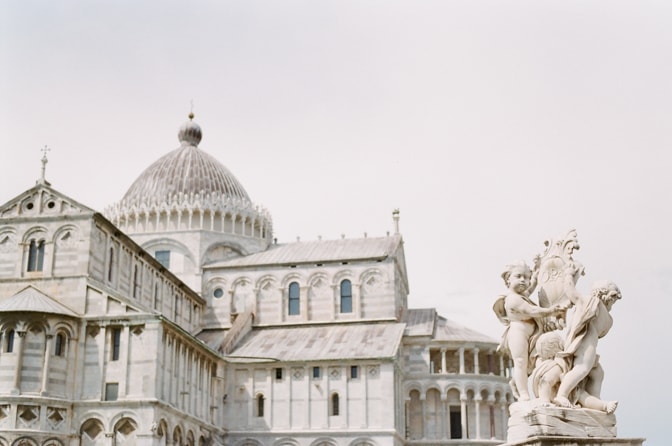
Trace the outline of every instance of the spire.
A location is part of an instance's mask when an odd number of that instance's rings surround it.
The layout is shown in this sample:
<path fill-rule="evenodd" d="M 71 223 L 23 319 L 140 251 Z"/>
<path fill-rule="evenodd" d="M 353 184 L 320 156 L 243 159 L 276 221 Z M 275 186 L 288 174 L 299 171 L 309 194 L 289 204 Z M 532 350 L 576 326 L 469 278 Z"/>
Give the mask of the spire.
<path fill-rule="evenodd" d="M 399 234 L 399 213 L 400 213 L 399 209 L 394 209 L 392 213 L 393 217 L 394 225 L 394 232 L 395 234 Z"/>
<path fill-rule="evenodd" d="M 38 179 L 37 184 L 43 184 L 50 185 L 50 184 L 46 179 L 46 165 L 48 162 L 47 153 L 52 149 L 48 148 L 45 144 L 45 147 L 40 151 L 43 153 L 43 157 L 41 159 L 41 176 L 39 180 Z"/>

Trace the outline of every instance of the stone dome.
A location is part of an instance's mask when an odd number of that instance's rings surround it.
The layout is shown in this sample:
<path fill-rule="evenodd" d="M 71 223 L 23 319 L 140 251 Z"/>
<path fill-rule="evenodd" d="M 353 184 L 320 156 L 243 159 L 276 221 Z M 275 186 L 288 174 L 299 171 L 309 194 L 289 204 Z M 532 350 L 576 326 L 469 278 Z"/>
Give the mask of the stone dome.
<path fill-rule="evenodd" d="M 252 203 L 244 188 L 231 172 L 211 155 L 198 148 L 202 135 L 201 127 L 193 121 L 193 114 L 189 114 L 190 120 L 180 127 L 178 135 L 181 146 L 161 157 L 142 172 L 129 188 L 121 200 L 105 209 L 104 215 L 119 228 L 130 234 L 206 230 L 230 235 L 235 238 L 254 239 L 265 246 L 272 238 L 272 220 L 268 211 Z"/>
<path fill-rule="evenodd" d="M 249 202 L 250 198 L 240 183 L 229 170 L 212 156 L 197 147 L 203 133 L 198 125 L 191 120 L 181 126 L 178 134 L 181 146 L 162 157 L 152 164 L 135 180 L 122 199 L 122 203 L 129 205 L 143 203 L 160 203 L 172 201 L 174 197 L 189 196 L 199 194 L 200 196 L 211 195 L 235 199 L 245 202 Z"/>

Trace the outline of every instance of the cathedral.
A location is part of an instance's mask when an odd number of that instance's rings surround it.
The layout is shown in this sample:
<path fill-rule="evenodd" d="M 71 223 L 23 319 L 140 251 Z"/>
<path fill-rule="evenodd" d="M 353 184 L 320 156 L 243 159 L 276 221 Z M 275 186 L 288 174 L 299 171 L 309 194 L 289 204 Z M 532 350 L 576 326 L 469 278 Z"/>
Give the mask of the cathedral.
<path fill-rule="evenodd" d="M 510 402 L 510 360 L 497 352 L 498 341 L 438 315 L 435 309 L 409 307 L 409 287 L 398 211 L 392 212 L 394 231 L 386 236 L 277 243 L 269 211 L 254 204 L 236 177 L 212 155 L 199 147 L 203 133 L 191 115 L 178 131 L 180 145 L 146 168 L 122 197 L 101 213 L 57 191 L 42 175 L 34 186 L 0 206 L 0 446 L 123 446 L 127 445 L 331 446 L 492 445 L 504 443 Z"/>

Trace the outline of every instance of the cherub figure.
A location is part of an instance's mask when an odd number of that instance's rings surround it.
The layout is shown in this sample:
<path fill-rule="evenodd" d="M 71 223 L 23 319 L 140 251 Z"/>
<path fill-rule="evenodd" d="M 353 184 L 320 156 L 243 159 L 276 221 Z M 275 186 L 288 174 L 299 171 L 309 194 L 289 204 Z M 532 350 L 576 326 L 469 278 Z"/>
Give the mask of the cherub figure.
<path fill-rule="evenodd" d="M 542 406 L 553 406 L 559 385 L 566 372 L 566 362 L 555 356 L 564 349 L 564 342 L 559 332 L 553 331 L 541 335 L 537 340 L 536 349 L 538 356 L 537 364 L 531 376 L 532 386 L 535 396 L 539 398 Z M 618 401 L 605 401 L 600 399 L 601 384 L 603 375 L 601 367 L 598 362 L 583 382 L 574 389 L 573 398 L 581 407 L 611 413 L 615 412 Z"/>
<path fill-rule="evenodd" d="M 536 277 L 524 261 L 507 266 L 502 276 L 509 291 L 505 296 L 501 296 L 495 303 L 493 309 L 499 318 L 507 327 L 503 335 L 500 345 L 500 351 L 508 352 L 513 361 L 513 373 L 511 384 L 513 394 L 519 401 L 526 401 L 530 399 L 528 387 L 528 376 L 530 371 L 530 354 L 538 336 L 542 331 L 544 317 L 562 314 L 566 308 L 561 305 L 555 305 L 549 308 L 540 307 L 528 297 L 534 289 L 536 282 Z"/>
<path fill-rule="evenodd" d="M 622 297 L 619 288 L 612 282 L 604 281 L 594 283 L 590 296 L 581 296 L 576 290 L 572 283 L 568 283 L 566 289 L 567 297 L 576 306 L 569 325 L 564 350 L 556 356 L 565 362 L 564 368 L 566 372 L 562 379 L 556 395 L 552 402 L 563 407 L 573 407 L 569 396 L 586 377 L 590 378 L 586 389 L 589 393 L 599 397 L 602 379 L 602 372 L 598 361 L 599 357 L 596 352 L 598 339 L 606 335 L 613 323 L 613 319 L 610 313 L 613 304 Z"/>

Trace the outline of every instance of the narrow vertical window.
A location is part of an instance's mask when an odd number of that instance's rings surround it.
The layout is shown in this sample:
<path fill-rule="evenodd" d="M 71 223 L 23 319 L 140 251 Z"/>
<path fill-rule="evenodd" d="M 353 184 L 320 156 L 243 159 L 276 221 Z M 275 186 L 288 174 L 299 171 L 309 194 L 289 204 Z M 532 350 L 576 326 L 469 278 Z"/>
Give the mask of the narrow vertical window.
<path fill-rule="evenodd" d="M 59 357 L 64 356 L 65 342 L 65 337 L 62 333 L 58 333 L 55 338 L 54 355 Z"/>
<path fill-rule="evenodd" d="M 114 248 L 110 246 L 109 251 L 109 255 L 108 262 L 109 260 L 108 267 L 108 280 L 110 283 L 113 279 L 114 267 Z"/>
<path fill-rule="evenodd" d="M 264 408 L 265 400 L 264 396 L 260 394 L 260 395 L 257 396 L 256 403 L 257 407 L 256 408 L 256 416 L 259 417 L 263 417 L 264 415 Z"/>
<path fill-rule="evenodd" d="M 27 272 L 38 271 L 42 271 L 43 267 L 44 253 L 44 240 L 37 241 L 33 238 L 30 242 L 29 249 Z"/>
<path fill-rule="evenodd" d="M 141 285 L 139 278 L 139 270 L 138 265 L 134 265 L 133 284 L 133 297 L 137 299 L 139 292 Z"/>
<path fill-rule="evenodd" d="M 333 416 L 337 416 L 340 414 L 340 410 L 339 397 L 338 393 L 334 393 L 331 397 L 330 406 L 330 415 Z"/>
<path fill-rule="evenodd" d="M 300 314 L 300 288 L 298 282 L 292 282 L 289 286 L 288 313 L 290 315 L 296 315 Z"/>
<path fill-rule="evenodd" d="M 275 379 L 278 380 L 282 380 L 283 372 L 282 374 L 283 370 L 282 368 L 275 368 Z"/>
<path fill-rule="evenodd" d="M 314 368 L 313 366 L 313 378 L 315 379 L 319 379 L 321 374 L 320 367 L 315 366 Z"/>
<path fill-rule="evenodd" d="M 116 327 L 112 329 L 111 350 L 111 361 L 115 361 L 119 360 L 121 335 L 121 328 Z"/>
<path fill-rule="evenodd" d="M 341 313 L 352 313 L 352 289 L 351 280 L 346 279 L 341 282 L 340 287 L 340 309 Z"/>
<path fill-rule="evenodd" d="M 13 351 L 14 344 L 15 332 L 14 330 L 10 330 L 7 334 L 6 343 L 6 347 L 5 351 L 8 353 L 12 353 Z"/>
<path fill-rule="evenodd" d="M 357 379 L 358 377 L 358 366 L 351 366 L 350 369 L 350 378 L 353 379 Z"/>
<path fill-rule="evenodd" d="M 462 438 L 462 430 L 461 411 L 461 407 L 450 406 L 449 411 L 450 435 L 450 439 L 458 439 Z"/>

